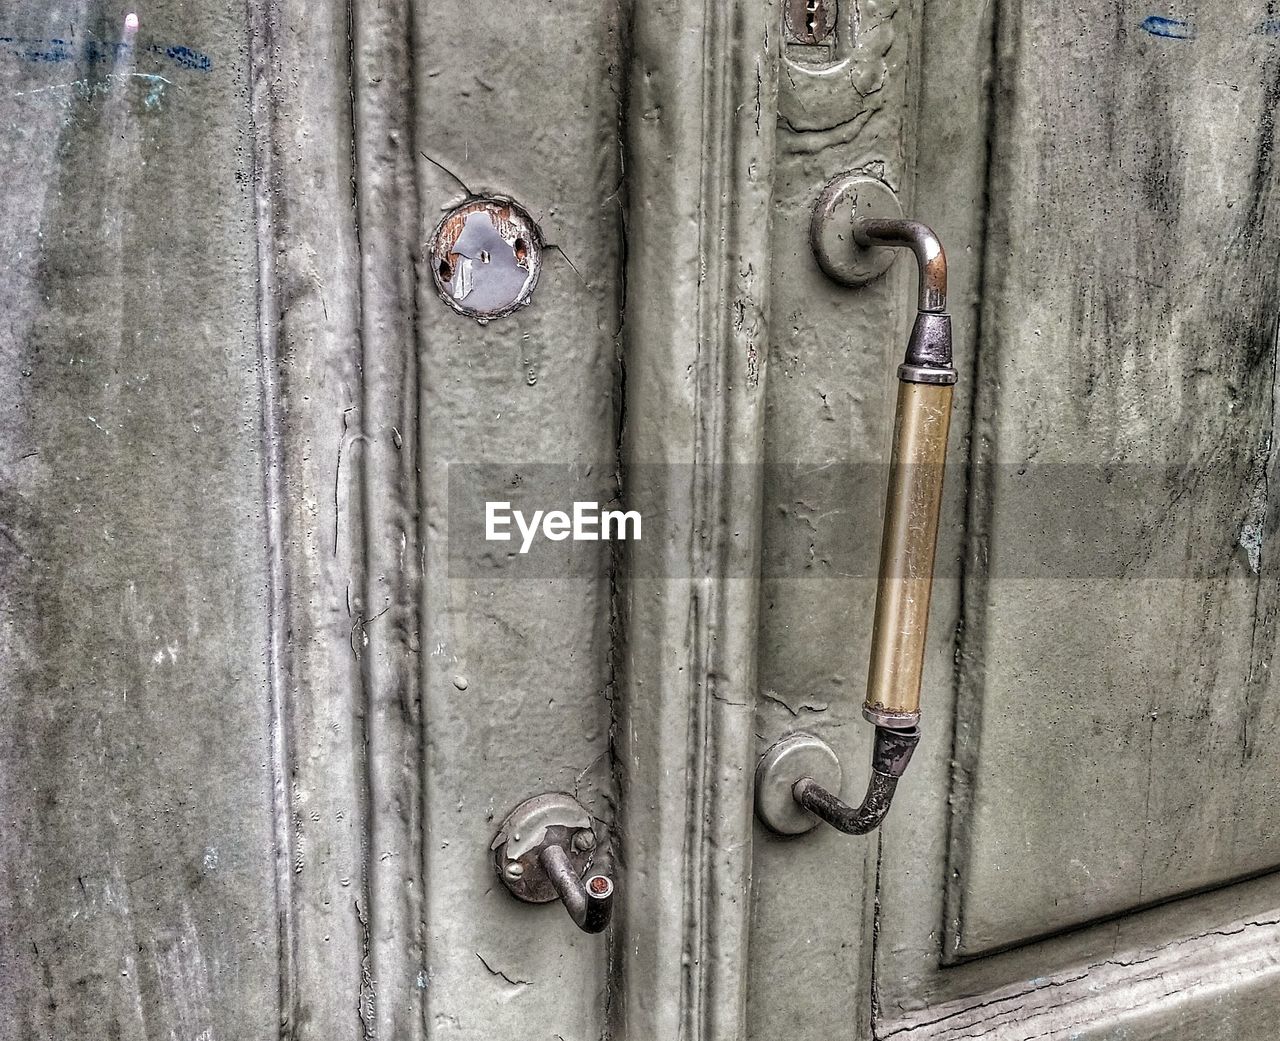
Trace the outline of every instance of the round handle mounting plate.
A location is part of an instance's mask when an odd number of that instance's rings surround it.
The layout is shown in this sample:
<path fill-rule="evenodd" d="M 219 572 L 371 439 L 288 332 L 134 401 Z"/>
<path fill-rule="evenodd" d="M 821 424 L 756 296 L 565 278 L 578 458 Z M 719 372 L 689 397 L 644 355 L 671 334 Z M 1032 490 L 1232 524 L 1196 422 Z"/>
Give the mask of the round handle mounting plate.
<path fill-rule="evenodd" d="M 806 733 L 793 733 L 776 742 L 762 756 L 755 773 L 755 809 L 760 820 L 772 830 L 783 835 L 803 834 L 820 823 L 820 819 L 797 802 L 793 794 L 793 786 L 802 777 L 810 777 L 830 792 L 839 793 L 842 781 L 842 770 L 834 751 L 821 739 Z"/>
<path fill-rule="evenodd" d="M 892 189 L 883 181 L 863 173 L 846 173 L 835 178 L 825 186 L 813 211 L 810 232 L 811 245 L 819 266 L 833 281 L 850 286 L 861 286 L 883 275 L 893 263 L 898 251 L 882 246 L 864 247 L 854 241 L 852 230 L 854 220 L 862 218 L 898 219 L 904 215 L 901 204 Z"/>
<path fill-rule="evenodd" d="M 568 856 L 571 865 L 579 877 L 585 876 L 594 859 L 595 839 L 591 816 L 573 797 L 565 793 L 547 793 L 527 800 L 515 808 L 503 821 L 491 845 L 495 871 L 509 891 L 520 900 L 532 903 L 546 903 L 558 899 L 558 894 L 541 860 L 542 850 L 549 845 L 559 845 Z"/>

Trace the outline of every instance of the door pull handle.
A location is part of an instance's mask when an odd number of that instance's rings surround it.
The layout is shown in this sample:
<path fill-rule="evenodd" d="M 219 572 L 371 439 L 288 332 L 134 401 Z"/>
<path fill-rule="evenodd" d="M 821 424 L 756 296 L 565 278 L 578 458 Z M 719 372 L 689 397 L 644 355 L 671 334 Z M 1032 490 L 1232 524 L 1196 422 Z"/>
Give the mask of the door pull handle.
<path fill-rule="evenodd" d="M 876 255 L 886 247 L 910 249 L 918 266 L 918 311 L 902 364 L 897 369 L 899 384 L 874 617 L 864 717 L 875 726 L 871 776 L 863 802 L 856 809 L 839 800 L 841 770 L 834 752 L 817 737 L 801 733 L 787 735 L 764 752 L 756 771 L 756 808 L 759 819 L 776 832 L 795 835 L 809 830 L 822 820 L 851 835 L 870 832 L 886 818 L 896 787 L 919 741 L 919 702 L 953 388 L 958 376 L 952 364 L 951 322 L 946 310 L 947 270 L 943 246 L 930 228 L 919 222 L 864 210 L 886 209 L 883 184 L 859 175 L 848 175 L 830 183 L 820 199 L 813 219 L 812 240 L 822 269 L 838 280 L 855 286 L 879 276 L 889 265 Z M 854 200 L 850 242 L 834 228 L 841 201 Z M 847 250 L 849 257 L 833 256 L 835 242 Z M 872 202 L 860 208 L 859 192 Z"/>
<path fill-rule="evenodd" d="M 615 888 L 608 852 L 601 847 L 590 815 L 573 797 L 563 793 L 545 793 L 522 802 L 503 821 L 491 845 L 494 868 L 511 895 L 526 903 L 545 903 L 560 899 L 578 928 L 595 934 L 606 929 L 610 923 Z"/>

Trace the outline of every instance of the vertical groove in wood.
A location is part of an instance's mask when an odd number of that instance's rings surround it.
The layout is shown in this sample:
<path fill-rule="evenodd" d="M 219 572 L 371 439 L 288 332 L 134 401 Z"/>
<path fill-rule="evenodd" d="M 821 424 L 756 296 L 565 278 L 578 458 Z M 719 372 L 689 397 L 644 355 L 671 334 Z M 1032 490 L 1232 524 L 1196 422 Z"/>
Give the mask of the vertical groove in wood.
<path fill-rule="evenodd" d="M 365 779 L 367 775 L 359 636 L 363 628 L 364 540 L 359 412 L 364 393 L 361 362 L 360 261 L 354 206 L 353 111 L 347 74 L 350 47 L 346 0 L 278 0 L 268 5 L 249 5 L 257 63 L 254 126 L 259 158 L 260 333 L 275 399 L 276 484 L 281 570 L 275 589 L 283 608 L 272 617 L 273 637 L 283 645 L 278 660 L 279 783 L 287 785 L 287 803 L 277 805 L 277 822 L 287 829 L 276 858 L 287 874 L 279 895 L 287 905 L 290 950 L 282 983 L 282 1036 L 299 1041 L 332 1041 L 360 1036 L 363 997 L 362 948 L 366 932 Z"/>
<path fill-rule="evenodd" d="M 267 668 L 268 676 L 276 913 L 278 925 L 279 975 L 278 1029 L 282 1038 L 293 1038 L 297 999 L 292 874 L 291 809 L 288 788 L 289 755 L 287 594 L 283 524 L 285 495 L 281 428 L 277 326 L 279 311 L 276 278 L 275 214 L 270 186 L 274 183 L 272 84 L 278 69 L 275 38 L 276 4 L 248 2 L 250 109 L 253 132 L 253 178 L 258 272 L 257 287 L 257 335 L 261 389 L 261 430 L 263 446 L 265 516 L 269 587 L 267 594 Z"/>
<path fill-rule="evenodd" d="M 914 998 L 915 980 L 936 974 L 950 915 L 945 906 L 952 883 L 947 862 L 967 797 L 965 769 L 972 751 L 968 697 L 981 686 L 982 659 L 965 652 L 982 619 L 987 501 L 980 489 L 985 477 L 974 460 L 991 457 L 990 426 L 996 387 L 986 378 L 983 291 L 988 254 L 991 165 L 999 79 L 994 57 L 1003 5 L 974 0 L 941 8 L 922 7 L 912 50 L 914 67 L 910 141 L 912 213 L 938 231 L 948 253 L 956 364 L 963 375 L 957 387 L 937 567 L 930 626 L 929 693 L 923 723 L 927 746 L 915 758 L 881 842 L 883 862 L 878 895 L 877 932 L 876 970 L 877 1032 Z"/>
<path fill-rule="evenodd" d="M 999 454 L 995 422 L 999 401 L 999 381 L 994 377 L 1002 344 L 993 301 L 999 298 L 997 266 L 992 263 L 992 194 L 998 179 L 998 136 L 1002 112 L 1009 104 L 1008 68 L 1019 43 L 1017 5 L 996 1 L 982 17 L 989 18 L 988 96 L 980 125 L 984 127 L 981 223 L 977 241 L 977 263 L 972 278 L 966 277 L 956 298 L 963 301 L 974 328 L 961 342 L 971 348 L 967 363 L 969 411 L 963 545 L 957 555 L 960 564 L 955 616 L 954 698 L 946 855 L 943 879 L 941 962 L 950 963 L 963 926 L 963 888 L 956 883 L 964 869 L 965 828 L 973 800 L 975 776 L 980 755 L 982 696 L 985 680 L 986 607 L 990 593 L 988 568 L 993 507 L 991 476 Z M 1000 228 L 1001 244 L 1007 244 L 1007 234 Z"/>
<path fill-rule="evenodd" d="M 362 378 L 357 460 L 362 497 L 364 581 L 357 638 L 364 688 L 367 818 L 365 824 L 366 974 L 362 974 L 362 1022 L 367 1036 L 411 1040 L 423 1034 L 422 720 L 418 685 L 419 609 L 417 438 L 416 290 L 414 272 L 415 230 L 420 224 L 415 178 L 414 73 L 411 20 L 407 3 L 356 3 L 350 8 L 356 209 L 360 254 Z"/>
<path fill-rule="evenodd" d="M 743 1036 L 751 844 L 752 717 L 758 588 L 764 359 L 767 351 L 769 203 L 771 198 L 778 10 L 774 4 L 704 4 L 692 1 L 663 11 L 637 4 L 632 27 L 626 149 L 629 174 L 627 296 L 623 333 L 627 399 L 623 459 L 631 480 L 629 504 L 663 525 L 653 544 L 634 547 L 624 556 L 620 600 L 622 692 L 615 735 L 618 774 L 623 792 L 624 877 L 619 918 L 614 1031 L 621 1038 L 735 1039 Z"/>

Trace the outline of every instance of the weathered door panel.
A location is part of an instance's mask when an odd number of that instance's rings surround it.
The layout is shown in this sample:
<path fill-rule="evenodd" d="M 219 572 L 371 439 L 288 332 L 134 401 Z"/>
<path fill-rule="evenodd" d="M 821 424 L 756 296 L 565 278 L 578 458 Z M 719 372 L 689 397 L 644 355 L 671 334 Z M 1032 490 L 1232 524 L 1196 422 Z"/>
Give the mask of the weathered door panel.
<path fill-rule="evenodd" d="M 1079 5 L 1078 33 L 1060 62 L 1039 55 L 1062 42 L 1062 15 L 1012 8 L 1000 26 L 979 380 L 997 388 L 978 405 L 971 542 L 982 540 L 985 556 L 966 591 L 959 713 L 968 739 L 958 748 L 959 826 L 952 852 L 950 952 L 962 956 L 1273 867 L 1280 861 L 1277 758 L 1265 753 L 1279 707 L 1270 678 L 1278 587 L 1261 574 L 1275 515 L 1266 484 L 1276 468 L 1276 250 L 1280 235 L 1268 136 L 1280 63 L 1262 4 L 1184 11 L 1187 38 L 1153 34 L 1127 6 Z M 1070 199 L 1087 177 L 1089 199 Z"/>
<path fill-rule="evenodd" d="M 157 3 L 136 49 L 117 49 L 124 18 L 91 3 L 9 5 L 0 17 L 0 78 L 6 151 L 0 197 L 0 239 L 7 269 L 0 282 L 3 452 L 3 635 L 0 764 L 5 812 L 0 854 L 0 1034 L 6 1037 L 270 1036 L 274 1031 L 279 951 L 265 611 L 269 584 L 264 542 L 263 440 L 254 304 L 257 267 L 243 5 Z"/>
<path fill-rule="evenodd" d="M 971 314 L 973 408 L 964 481 L 964 530 L 939 549 L 964 582 L 957 601 L 935 600 L 934 633 L 956 631 L 954 758 L 949 777 L 931 757 L 884 836 L 877 994 L 886 1036 L 1023 1036 L 1054 1030 L 1086 1037 L 1262 1036 L 1278 1019 L 1272 878 L 1194 893 L 1272 870 L 1277 864 L 1273 740 L 1277 701 L 1270 673 L 1277 610 L 1266 545 L 1275 532 L 1276 236 L 1270 144 L 1278 58 L 1265 4 L 1200 5 L 1169 21 L 1127 4 L 973 4 L 926 13 L 914 209 L 941 232 L 952 259 L 955 314 Z M 989 74 L 991 95 L 956 101 L 960 86 Z M 913 865 L 911 821 L 926 823 L 930 842 Z M 939 880 L 932 901 L 920 900 L 920 872 Z M 943 690 L 952 666 L 939 654 L 933 676 Z"/>

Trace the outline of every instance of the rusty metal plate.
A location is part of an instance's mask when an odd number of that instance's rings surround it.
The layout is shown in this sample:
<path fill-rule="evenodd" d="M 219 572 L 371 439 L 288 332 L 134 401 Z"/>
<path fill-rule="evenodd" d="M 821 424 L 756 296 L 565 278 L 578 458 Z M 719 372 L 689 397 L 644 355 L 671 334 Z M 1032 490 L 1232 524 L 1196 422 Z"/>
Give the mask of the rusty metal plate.
<path fill-rule="evenodd" d="M 445 214 L 435 230 L 430 243 L 430 264 L 434 284 L 442 299 L 455 311 L 483 323 L 510 314 L 529 303 L 539 277 L 543 247 L 540 231 L 531 216 L 513 200 L 497 196 L 471 199 Z"/>

